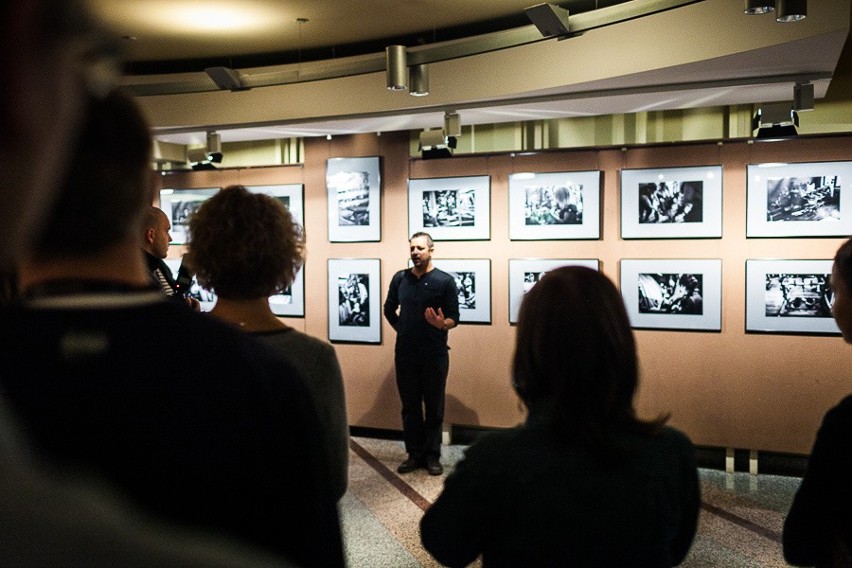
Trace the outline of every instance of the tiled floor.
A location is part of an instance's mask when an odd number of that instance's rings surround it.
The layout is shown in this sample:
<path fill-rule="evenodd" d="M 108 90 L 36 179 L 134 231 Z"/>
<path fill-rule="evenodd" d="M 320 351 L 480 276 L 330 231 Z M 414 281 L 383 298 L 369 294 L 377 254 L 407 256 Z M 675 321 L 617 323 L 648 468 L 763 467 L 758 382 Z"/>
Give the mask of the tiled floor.
<path fill-rule="evenodd" d="M 420 545 L 418 523 L 423 511 L 435 499 L 442 489 L 444 476 L 429 476 L 423 469 L 400 477 L 394 468 L 406 457 L 401 441 L 352 437 L 349 488 L 340 506 L 349 568 L 415 568 L 439 566 Z M 784 517 L 800 480 L 798 478 L 740 473 L 727 474 L 720 471 L 701 469 L 702 507 L 697 535 L 683 567 L 767 568 L 787 566 L 782 558 L 780 539 Z M 464 446 L 445 446 L 442 459 L 447 474 L 462 455 Z"/>

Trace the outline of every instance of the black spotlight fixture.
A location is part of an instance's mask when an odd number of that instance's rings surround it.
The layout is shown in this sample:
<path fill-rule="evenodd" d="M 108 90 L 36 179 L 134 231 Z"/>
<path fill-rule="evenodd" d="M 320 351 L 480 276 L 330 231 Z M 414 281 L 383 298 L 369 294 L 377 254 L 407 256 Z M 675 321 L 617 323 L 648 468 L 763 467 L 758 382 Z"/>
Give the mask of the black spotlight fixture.
<path fill-rule="evenodd" d="M 422 159 L 435 159 L 452 157 L 457 144 L 457 138 L 454 136 L 447 136 L 443 128 L 439 129 L 425 130 L 420 134 L 420 142 L 419 147 Z"/>
<path fill-rule="evenodd" d="M 755 138 L 760 141 L 774 141 L 794 137 L 798 135 L 796 128 L 799 124 L 798 114 L 790 102 L 763 104 L 756 112 L 753 118 L 752 125 Z"/>
<path fill-rule="evenodd" d="M 775 10 L 774 0 L 745 0 L 745 14 L 750 15 L 758 15 L 767 13 Z"/>
<path fill-rule="evenodd" d="M 807 17 L 807 0 L 775 0 L 776 20 L 783 23 L 800 21 Z"/>

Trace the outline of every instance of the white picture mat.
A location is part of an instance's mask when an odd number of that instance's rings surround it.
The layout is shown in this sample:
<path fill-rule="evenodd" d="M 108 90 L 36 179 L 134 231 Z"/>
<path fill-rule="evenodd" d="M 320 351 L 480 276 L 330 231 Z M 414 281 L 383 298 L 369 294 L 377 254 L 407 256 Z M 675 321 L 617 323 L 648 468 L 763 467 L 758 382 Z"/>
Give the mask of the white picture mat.
<path fill-rule="evenodd" d="M 766 302 L 767 298 L 766 281 L 767 274 L 831 274 L 833 260 L 789 260 L 747 259 L 746 264 L 746 331 L 759 332 L 841 334 L 833 317 L 782 317 L 766 315 Z"/>
<path fill-rule="evenodd" d="M 620 263 L 620 289 L 633 328 L 701 330 L 721 331 L 721 288 L 722 284 L 721 273 L 722 263 L 721 259 L 622 259 Z M 643 313 L 639 312 L 639 274 L 702 274 L 702 314 L 663 314 Z"/>
<path fill-rule="evenodd" d="M 722 166 L 702 166 L 694 167 L 651 169 L 625 169 L 621 171 L 621 236 L 625 239 L 700 238 L 720 238 L 722 234 Z M 683 223 L 639 223 L 639 184 L 669 182 L 679 182 L 694 181 L 702 181 L 702 221 Z"/>
<path fill-rule="evenodd" d="M 185 244 L 188 240 L 188 228 L 186 223 L 188 216 L 198 208 L 202 202 L 218 192 L 220 188 L 186 189 L 167 189 L 160 190 L 160 207 L 169 218 L 172 227 L 170 232 L 172 237 L 171 244 Z"/>
<path fill-rule="evenodd" d="M 852 234 L 852 162 L 818 162 L 787 164 L 753 164 L 747 166 L 747 208 L 746 233 L 747 237 L 835 236 L 846 237 Z M 768 221 L 768 180 L 776 178 L 808 178 L 822 176 L 838 176 L 840 196 L 839 200 L 840 218 L 827 218 L 817 221 Z"/>
<path fill-rule="evenodd" d="M 304 317 L 305 311 L 304 272 L 305 268 L 303 266 L 296 274 L 290 290 L 290 296 L 279 294 L 274 295 L 269 298 L 269 302 L 270 308 L 275 315 L 283 317 Z"/>
<path fill-rule="evenodd" d="M 452 274 L 456 273 L 473 272 L 474 276 L 475 308 L 471 309 L 465 308 L 460 304 L 460 323 L 491 323 L 491 280 L 490 259 L 433 259 L 433 267 Z"/>
<path fill-rule="evenodd" d="M 276 198 L 287 197 L 289 203 L 287 207 L 293 217 L 295 222 L 304 227 L 304 186 L 301 184 L 286 184 L 282 185 L 246 186 L 249 191 L 255 193 L 262 193 Z"/>
<path fill-rule="evenodd" d="M 381 163 L 379 157 L 341 158 L 328 158 L 326 168 L 326 176 L 329 242 L 375 242 L 381 240 Z M 366 208 L 369 224 L 361 225 L 342 225 L 340 221 L 341 208 L 339 190 L 347 190 L 362 174 L 366 175 L 368 203 Z"/>
<path fill-rule="evenodd" d="M 417 179 L 409 179 L 408 187 L 409 235 L 422 231 L 429 233 L 434 240 L 486 240 L 490 238 L 490 176 L 466 176 L 464 177 Z M 474 196 L 473 225 L 467 226 L 424 226 L 423 197 L 425 192 L 448 191 L 454 190 L 472 191 Z"/>
<path fill-rule="evenodd" d="M 576 172 L 518 173 L 509 175 L 509 239 L 514 240 L 586 239 L 600 239 L 600 215 L 601 171 L 578 171 Z M 526 200 L 528 188 L 566 187 L 577 186 L 582 187 L 582 223 L 576 224 L 526 225 Z"/>
<path fill-rule="evenodd" d="M 373 343 L 381 343 L 382 310 L 382 304 L 380 292 L 380 259 L 328 259 L 328 298 L 329 340 L 340 342 Z M 366 286 L 369 304 L 369 326 L 348 326 L 340 324 L 339 280 L 351 274 L 367 274 L 369 280 Z"/>
<path fill-rule="evenodd" d="M 600 264 L 598 259 L 509 259 L 509 323 L 517 323 L 519 311 L 525 294 L 528 290 L 525 286 L 525 274 L 530 272 L 543 273 L 564 266 L 584 266 L 599 271 Z"/>
<path fill-rule="evenodd" d="M 291 296 L 275 295 L 269 298 L 270 307 L 275 315 L 286 317 L 304 317 L 304 267 L 296 275 L 291 290 Z M 201 311 L 206 312 L 211 311 L 217 302 L 217 297 L 214 292 L 201 287 L 193 274 L 193 282 L 191 286 L 191 292 L 194 297 L 199 297 Z M 181 263 L 181 259 L 164 259 L 172 272 L 172 276 L 176 279 Z"/>

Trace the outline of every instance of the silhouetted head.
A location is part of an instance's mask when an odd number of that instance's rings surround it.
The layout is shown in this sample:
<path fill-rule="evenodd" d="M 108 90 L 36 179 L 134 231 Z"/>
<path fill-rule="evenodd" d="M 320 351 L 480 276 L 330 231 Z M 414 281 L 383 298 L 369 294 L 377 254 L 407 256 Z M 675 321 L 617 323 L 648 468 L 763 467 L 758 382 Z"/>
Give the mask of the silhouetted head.
<path fill-rule="evenodd" d="M 33 252 L 36 258 L 46 259 L 69 255 L 74 256 L 96 253 L 127 238 L 132 238 L 137 241 L 143 215 L 153 198 L 153 171 L 151 167 L 152 139 L 148 124 L 134 99 L 118 89 L 103 97 L 91 96 L 86 100 L 84 117 L 70 156 L 70 165 Z"/>
<path fill-rule="evenodd" d="M 532 413 L 545 416 L 561 432 L 570 438 L 594 446 L 604 442 L 612 431 L 644 429 L 643 423 L 636 418 L 632 402 L 639 381 L 635 341 L 621 296 L 613 283 L 600 272 L 585 267 L 569 266 L 555 269 L 546 273 L 524 298 L 519 314 L 513 370 L 515 388 Z"/>
<path fill-rule="evenodd" d="M 224 188 L 202 204 L 189 220 L 188 261 L 195 271 L 199 284 L 214 291 L 220 297 L 231 299 L 253 299 L 270 296 L 289 288 L 304 261 L 304 237 L 302 227 L 294 221 L 291 213 L 281 201 L 269 195 L 251 192 L 243 186 L 236 185 Z"/>
<path fill-rule="evenodd" d="M 834 318 L 843 335 L 844 340 L 848 343 L 852 343 L 852 239 L 845 242 L 840 246 L 835 255 L 831 278 L 831 285 L 834 295 L 831 311 Z"/>

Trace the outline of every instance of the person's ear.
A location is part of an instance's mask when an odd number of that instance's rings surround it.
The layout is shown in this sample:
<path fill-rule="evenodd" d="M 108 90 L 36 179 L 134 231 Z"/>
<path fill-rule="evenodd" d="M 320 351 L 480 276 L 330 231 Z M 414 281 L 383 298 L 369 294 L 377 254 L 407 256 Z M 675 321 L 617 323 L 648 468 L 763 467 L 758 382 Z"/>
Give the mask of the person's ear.
<path fill-rule="evenodd" d="M 147 243 L 152 244 L 154 244 L 153 243 L 155 239 L 155 230 L 152 228 L 147 228 L 145 234 L 145 239 Z"/>

